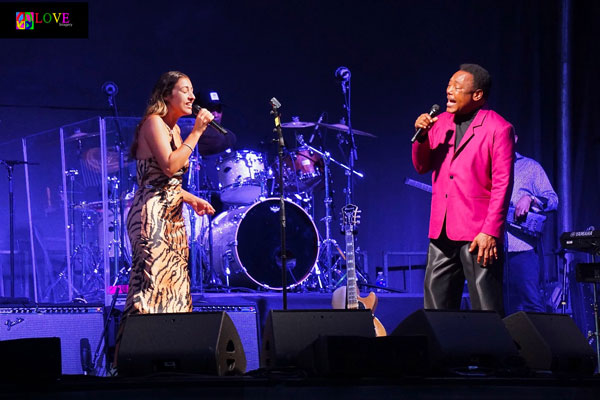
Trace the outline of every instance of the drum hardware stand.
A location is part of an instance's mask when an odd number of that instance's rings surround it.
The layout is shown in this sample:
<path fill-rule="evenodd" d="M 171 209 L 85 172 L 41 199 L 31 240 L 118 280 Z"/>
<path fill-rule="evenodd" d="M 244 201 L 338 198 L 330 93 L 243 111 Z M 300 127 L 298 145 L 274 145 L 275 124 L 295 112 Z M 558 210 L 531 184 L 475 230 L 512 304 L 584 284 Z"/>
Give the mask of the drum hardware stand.
<path fill-rule="evenodd" d="M 74 186 L 74 182 L 75 178 L 80 172 L 76 169 L 65 170 L 64 172 L 68 178 L 69 188 L 67 191 L 68 199 L 69 222 L 68 220 L 67 226 L 69 233 L 70 242 L 69 255 L 71 262 L 71 266 L 76 254 L 76 248 L 74 248 L 75 235 L 74 228 L 75 213 Z M 67 270 L 67 266 L 58 274 L 58 278 L 47 288 L 43 298 L 46 298 L 50 293 L 62 280 L 66 280 L 68 288 L 69 286 L 79 294 L 81 293 L 72 285 L 72 278 L 71 273 Z"/>
<path fill-rule="evenodd" d="M 285 144 L 281 124 L 281 115 L 279 111 L 281 104 L 274 96 L 270 101 L 270 104 L 272 109 L 270 113 L 274 118 L 274 122 L 275 126 L 274 131 L 277 135 L 277 138 L 272 140 L 278 143 L 279 178 L 280 192 L 280 208 L 279 212 L 280 220 L 281 250 L 282 284 L 283 310 L 287 310 L 287 279 L 286 275 L 287 269 L 286 229 L 285 200 L 284 188 L 283 164 Z"/>
<path fill-rule="evenodd" d="M 113 227 L 112 225 L 113 238 L 110 243 L 113 249 L 113 260 L 115 276 L 113 286 L 116 286 L 121 279 L 127 279 L 129 273 L 131 269 L 131 261 L 124 246 L 125 237 L 121 234 L 124 230 L 125 223 L 124 219 L 124 211 L 122 215 L 120 210 L 124 209 L 123 204 L 125 199 L 118 195 L 120 192 L 125 193 L 120 190 L 119 179 L 116 177 L 109 177 L 108 179 L 111 190 L 111 197 L 109 200 L 109 205 L 110 209 L 113 213 Z"/>
<path fill-rule="evenodd" d="M 224 269 L 224 275 L 226 280 L 225 285 L 227 287 L 226 291 L 230 293 L 230 275 L 231 273 L 230 264 L 232 257 L 231 250 L 227 250 L 222 256 Z"/>
<path fill-rule="evenodd" d="M 14 195 L 13 174 L 14 166 L 19 164 L 38 165 L 40 164 L 25 161 L 13 160 L 0 160 L 0 164 L 4 165 L 7 170 L 9 186 L 9 220 L 10 242 L 10 273 L 11 277 L 10 296 L 14 298 L 15 290 L 15 246 L 14 223 Z"/>
<path fill-rule="evenodd" d="M 76 296 L 74 300 L 87 303 L 86 295 L 96 292 L 103 288 L 104 279 L 98 281 L 99 267 L 101 262 L 98 258 L 97 251 L 86 242 L 86 230 L 92 227 L 90 224 L 89 210 L 86 209 L 85 203 L 82 203 L 81 230 L 80 242 L 72 251 L 70 257 L 71 272 L 75 276 L 75 265 L 81 266 L 81 280 L 76 283 L 73 275 L 71 281 L 71 287 Z M 44 297 L 48 297 L 50 293 L 61 281 L 65 281 L 69 286 L 69 280 L 65 268 L 59 274 L 57 279 L 46 291 Z M 74 232 L 74 216 L 71 224 Z M 75 206 L 70 204 L 70 208 L 74 210 Z M 74 246 L 74 241 L 70 243 Z M 80 262 L 77 265 L 76 261 Z M 75 237 L 73 232 L 73 238 Z"/>
<path fill-rule="evenodd" d="M 189 244 L 190 250 L 189 263 L 190 267 L 192 288 L 196 288 L 199 282 L 200 295 L 203 295 L 204 289 L 203 284 L 204 276 L 202 268 L 202 255 L 198 261 L 197 257 L 200 251 L 200 246 L 197 239 L 196 224 L 196 215 L 195 210 L 191 210 L 189 214 L 190 228 L 190 235 L 191 239 Z M 191 157 L 189 159 L 188 182 L 188 188 L 189 192 L 197 196 L 199 195 L 199 182 L 200 180 L 198 167 L 201 161 L 197 147 L 195 147 Z M 199 264 L 201 268 L 197 268 Z"/>
<path fill-rule="evenodd" d="M 359 176 L 357 177 L 363 178 L 365 175 L 360 172 L 356 171 L 334 159 L 328 151 L 321 151 L 308 144 L 305 143 L 302 136 L 298 136 L 299 143 L 322 157 L 324 161 L 325 197 L 324 195 L 325 216 L 322 220 L 325 224 L 325 239 L 322 241 L 325 248 L 325 255 L 326 259 L 324 265 L 327 272 L 327 288 L 330 292 L 339 285 L 339 282 L 333 285 L 333 279 L 332 275 L 333 265 L 331 264 L 332 256 L 332 246 L 334 246 L 343 257 L 343 252 L 335 240 L 331 238 L 331 227 L 332 217 L 331 212 L 332 202 L 329 179 L 330 175 L 330 161 L 346 170 L 346 174 Z"/>
<path fill-rule="evenodd" d="M 320 291 L 322 291 L 325 289 L 321 276 L 321 271 L 318 265 L 318 262 L 316 262 L 313 269 L 314 269 Z"/>
<path fill-rule="evenodd" d="M 74 251 L 75 234 L 74 227 L 75 214 L 74 185 L 75 177 L 79 175 L 79 171 L 76 169 L 71 169 L 64 172 L 69 179 L 69 210 L 70 220 L 68 225 L 70 240 L 70 253 L 72 254 Z"/>

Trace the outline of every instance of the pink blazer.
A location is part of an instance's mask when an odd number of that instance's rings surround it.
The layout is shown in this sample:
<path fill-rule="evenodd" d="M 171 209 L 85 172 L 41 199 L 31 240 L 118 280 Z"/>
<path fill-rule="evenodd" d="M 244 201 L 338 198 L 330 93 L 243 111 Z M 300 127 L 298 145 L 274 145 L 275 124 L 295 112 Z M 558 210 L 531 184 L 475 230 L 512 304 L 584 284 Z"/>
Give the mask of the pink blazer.
<path fill-rule="evenodd" d="M 457 151 L 455 153 L 455 132 L 454 115 L 446 112 L 442 113 L 431 129 L 424 143 L 414 142 L 412 149 L 412 158 L 415 169 L 420 173 L 432 172 L 432 197 L 429 232 L 429 238 L 439 238 L 445 219 L 448 239 L 460 241 L 471 241 L 478 233 L 483 232 L 502 240 L 513 183 L 514 156 L 514 130 L 511 124 L 494 111 L 481 108 L 467 130 Z"/>

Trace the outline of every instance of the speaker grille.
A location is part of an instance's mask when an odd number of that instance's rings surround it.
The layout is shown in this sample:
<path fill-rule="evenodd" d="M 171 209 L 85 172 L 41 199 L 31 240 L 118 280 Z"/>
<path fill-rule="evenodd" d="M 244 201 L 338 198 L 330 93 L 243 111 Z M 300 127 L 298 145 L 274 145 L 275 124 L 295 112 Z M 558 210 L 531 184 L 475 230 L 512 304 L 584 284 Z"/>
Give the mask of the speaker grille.
<path fill-rule="evenodd" d="M 103 328 L 103 307 L 65 307 L 55 306 L 53 307 L 0 307 L 0 340 L 6 340 L 28 338 L 40 338 L 59 337 L 61 344 L 62 374 L 84 374 L 80 347 L 83 340 L 88 342 L 93 352 L 99 343 Z"/>

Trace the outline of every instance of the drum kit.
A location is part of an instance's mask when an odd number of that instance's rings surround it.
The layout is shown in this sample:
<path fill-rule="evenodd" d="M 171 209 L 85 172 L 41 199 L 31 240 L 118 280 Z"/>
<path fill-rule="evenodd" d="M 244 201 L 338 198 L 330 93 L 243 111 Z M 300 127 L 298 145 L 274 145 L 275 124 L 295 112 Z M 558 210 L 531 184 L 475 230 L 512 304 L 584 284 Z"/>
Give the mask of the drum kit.
<path fill-rule="evenodd" d="M 59 189 L 61 200 L 66 203 L 67 230 L 69 238 L 69 248 L 68 261 L 55 276 L 55 280 L 42 291 L 43 301 L 74 301 L 87 302 L 104 301 L 105 281 L 103 258 L 103 249 L 107 249 L 112 268 L 110 285 L 114 285 L 118 282 L 127 282 L 129 269 L 131 262 L 131 248 L 127 235 L 121 233 L 135 192 L 135 187 L 125 193 L 120 187 L 118 152 L 112 148 L 107 151 L 106 171 L 110 174 L 107 178 L 107 209 L 104 209 L 102 200 L 96 200 L 101 183 L 101 175 L 102 163 L 99 148 L 94 147 L 78 153 L 78 167 L 64 171 L 67 190 Z M 68 141 L 84 138 L 90 135 L 77 132 L 66 139 Z M 47 190 L 50 202 L 50 189 Z M 129 180 L 135 179 L 130 175 Z"/>
<path fill-rule="evenodd" d="M 293 121 L 281 124 L 282 128 L 294 131 L 298 146 L 284 152 L 282 174 L 283 188 L 278 183 L 279 159 L 269 163 L 267 155 L 250 149 L 229 151 L 219 156 L 215 163 L 218 184 L 190 176 L 195 172 L 210 168 L 202 157 L 192 156 L 190 160 L 190 174 L 187 190 L 210 201 L 210 193 L 218 194 L 225 210 L 213 218 L 196 216 L 192 210 L 184 211 L 191 249 L 190 265 L 192 272 L 192 284 L 201 290 L 282 290 L 281 275 L 281 253 L 279 215 L 281 190 L 284 194 L 286 214 L 286 267 L 288 271 L 286 288 L 301 291 L 315 290 L 324 291 L 333 289 L 337 280 L 342 278 L 341 265 L 344 254 L 330 234 L 332 200 L 330 188 L 333 180 L 330 171 L 331 165 L 338 165 L 345 173 L 363 177 L 361 173 L 334 159 L 330 153 L 305 142 L 299 130 L 306 128 L 325 128 L 347 133 L 347 125 L 303 122 L 294 116 Z M 321 235 L 314 221 L 315 194 L 324 190 L 325 234 Z M 367 137 L 376 137 L 370 133 L 354 130 L 355 134 Z"/>
<path fill-rule="evenodd" d="M 288 271 L 286 288 L 301 291 L 333 289 L 342 276 L 343 252 L 331 237 L 332 205 L 331 186 L 333 182 L 331 168 L 334 164 L 346 173 L 362 177 L 361 173 L 334 159 L 328 151 L 305 142 L 300 131 L 306 128 L 316 129 L 324 128 L 342 133 L 348 131 L 347 125 L 305 122 L 294 116 L 293 121 L 281 124 L 283 129 L 294 132 L 298 146 L 285 151 L 282 161 L 282 179 L 279 179 L 279 159 L 269 162 L 266 153 L 248 149 L 226 152 L 212 158 L 201 156 L 195 148 L 183 186 L 190 192 L 214 203 L 216 196 L 223 204 L 222 212 L 213 217 L 199 216 L 188 206 L 184 205 L 183 214 L 190 246 L 190 268 L 192 287 L 196 290 L 282 290 L 281 277 L 282 260 L 279 223 L 280 195 L 284 193 L 287 223 L 286 238 L 286 267 Z M 102 301 L 106 286 L 126 285 L 131 264 L 131 247 L 123 225 L 136 189 L 134 173 L 125 166 L 125 181 L 122 186 L 118 155 L 108 151 L 108 202 L 106 210 L 101 201 L 82 201 L 82 186 L 100 186 L 97 176 L 101 169 L 100 152 L 93 148 L 81 153 L 81 168 L 65 171 L 67 185 L 66 198 L 70 244 L 70 278 L 66 265 L 43 295 L 48 300 L 64 300 L 70 290 L 73 300 Z M 320 234 L 315 219 L 315 197 L 323 193 L 324 235 Z M 105 285 L 102 251 L 107 247 L 110 263 L 110 282 Z M 355 134 L 366 137 L 376 137 L 370 133 L 354 130 Z"/>

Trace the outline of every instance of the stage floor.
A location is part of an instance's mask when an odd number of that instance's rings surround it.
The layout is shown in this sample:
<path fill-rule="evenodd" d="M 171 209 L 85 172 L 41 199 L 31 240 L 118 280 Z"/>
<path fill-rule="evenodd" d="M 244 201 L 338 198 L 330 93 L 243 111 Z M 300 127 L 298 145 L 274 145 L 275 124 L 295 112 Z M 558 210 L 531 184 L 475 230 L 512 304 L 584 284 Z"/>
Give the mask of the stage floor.
<path fill-rule="evenodd" d="M 571 379 L 545 378 L 478 378 L 474 377 L 426 378 L 411 377 L 382 379 L 368 378 L 308 378 L 287 371 L 288 375 L 283 373 L 260 377 L 213 377 L 197 375 L 159 375 L 142 378 L 102 378 L 82 376 L 65 376 L 60 381 L 48 384 L 41 384 L 33 377 L 28 383 L 0 383 L 0 399 L 112 399 L 210 399 L 221 400 L 230 399 L 295 400 L 343 398 L 347 400 L 382 399 L 460 399 L 485 400 L 489 399 L 534 400 L 597 400 L 600 396 L 600 378 Z"/>

